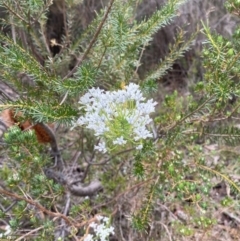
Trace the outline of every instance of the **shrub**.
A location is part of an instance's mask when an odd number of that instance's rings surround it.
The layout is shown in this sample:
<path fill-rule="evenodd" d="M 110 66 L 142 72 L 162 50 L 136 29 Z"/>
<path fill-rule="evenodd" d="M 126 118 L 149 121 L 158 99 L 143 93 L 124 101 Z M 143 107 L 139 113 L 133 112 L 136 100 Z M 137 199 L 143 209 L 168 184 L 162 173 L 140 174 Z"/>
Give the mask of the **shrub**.
<path fill-rule="evenodd" d="M 78 4 L 74 1 L 8 1 L 0 1 L 5 13 L 2 24 L 4 31 L 1 35 L 0 58 L 2 86 L 2 125 L 8 129 L 3 138 L 1 178 L 1 219 L 5 228 L 1 237 L 10 236 L 16 240 L 99 240 L 127 240 L 184 240 L 188 236 L 197 238 L 199 234 L 207 240 L 214 232 L 219 219 L 215 212 L 222 207 L 237 209 L 237 192 L 239 188 L 234 176 L 238 174 L 238 156 L 226 153 L 234 150 L 231 146 L 237 146 L 240 134 L 237 124 L 239 104 L 239 91 L 238 28 L 231 38 L 227 39 L 211 30 L 207 23 L 202 23 L 202 32 L 206 37 L 202 58 L 205 69 L 204 79 L 192 86 L 192 93 L 184 97 L 175 92 L 165 96 L 163 102 L 154 102 L 159 92 L 158 80 L 162 78 L 192 45 L 197 33 L 193 33 L 186 41 L 183 29 L 177 32 L 174 43 L 169 45 L 169 54 L 154 68 L 140 77 L 139 72 L 143 53 L 158 30 L 171 23 L 184 0 L 171 0 L 147 18 L 136 20 L 136 11 L 140 1 L 111 0 L 98 12 L 93 20 L 86 28 L 77 22 Z M 228 10 L 239 15 L 238 0 L 231 0 L 226 3 Z M 219 187 L 227 193 L 215 200 Z M 234 164 L 225 169 L 229 157 Z M 228 212 L 224 213 L 234 219 Z"/>

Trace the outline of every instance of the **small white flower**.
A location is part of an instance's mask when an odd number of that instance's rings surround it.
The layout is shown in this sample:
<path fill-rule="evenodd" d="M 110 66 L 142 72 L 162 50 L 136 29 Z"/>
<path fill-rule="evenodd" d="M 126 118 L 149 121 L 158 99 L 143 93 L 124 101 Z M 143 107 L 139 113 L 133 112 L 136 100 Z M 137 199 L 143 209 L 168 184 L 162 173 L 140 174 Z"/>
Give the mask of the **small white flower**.
<path fill-rule="evenodd" d="M 11 229 L 10 225 L 7 225 L 5 228 L 5 232 L 0 234 L 0 238 L 6 237 L 11 233 Z"/>
<path fill-rule="evenodd" d="M 91 222 L 89 226 L 90 227 L 94 229 L 98 226 L 97 225 L 95 222 Z"/>
<path fill-rule="evenodd" d="M 20 180 L 20 178 L 18 174 L 16 173 L 14 173 L 12 177 L 14 178 L 12 179 L 16 181 Z M 10 226 L 9 225 L 9 227 L 10 227 Z"/>
<path fill-rule="evenodd" d="M 127 141 L 123 139 L 123 136 L 122 136 L 118 138 L 116 138 L 113 142 L 113 144 L 117 145 L 115 144 L 122 145 L 123 145 L 127 143 Z"/>
<path fill-rule="evenodd" d="M 110 220 L 109 221 L 109 217 L 103 217 L 103 222 L 106 224 L 108 224 Z"/>
<path fill-rule="evenodd" d="M 96 216 L 96 220 L 97 219 L 99 223 L 95 223 L 95 222 L 90 223 L 89 227 L 93 228 L 94 234 L 95 235 L 89 234 L 84 238 L 84 241 L 91 241 L 96 240 L 105 241 L 109 240 L 109 236 L 110 234 L 114 234 L 114 229 L 111 225 L 109 228 L 109 221 L 110 221 L 108 217 L 104 217 L 100 215 Z"/>
<path fill-rule="evenodd" d="M 135 141 L 137 141 L 141 139 L 145 139 L 150 137 L 151 138 L 153 136 L 152 133 L 149 132 L 145 127 L 146 126 L 137 126 L 134 130 L 134 132 L 136 135 L 134 138 Z"/>
<path fill-rule="evenodd" d="M 114 227 L 110 226 L 108 229 L 109 233 L 114 234 Z"/>
<path fill-rule="evenodd" d="M 79 103 L 86 104 L 90 103 L 91 101 L 91 94 L 90 93 L 86 93 L 85 95 L 81 97 Z"/>
<path fill-rule="evenodd" d="M 132 115 L 128 116 L 126 116 L 126 120 L 127 120 L 129 124 L 134 124 L 136 121 L 136 117 Z"/>
<path fill-rule="evenodd" d="M 96 218 L 99 222 L 100 221 L 103 219 L 104 219 L 104 217 L 100 215 L 97 215 Z"/>
<path fill-rule="evenodd" d="M 106 143 L 104 142 L 100 142 L 97 147 L 96 145 L 94 148 L 95 149 L 103 153 L 106 153 L 107 151 L 106 147 Z"/>
<path fill-rule="evenodd" d="M 155 107 L 157 104 L 157 102 L 153 102 L 153 100 L 151 99 L 149 100 L 145 103 L 143 103 L 137 102 L 137 109 L 143 114 L 147 114 L 147 115 L 153 112 L 154 112 L 155 108 Z"/>
<path fill-rule="evenodd" d="M 93 237 L 95 237 L 91 234 L 86 234 L 88 235 L 84 237 L 83 241 L 93 241 L 94 240 Z"/>
<path fill-rule="evenodd" d="M 141 150 L 143 147 L 143 145 L 141 144 L 136 147 L 137 150 Z"/>
<path fill-rule="evenodd" d="M 131 83 L 127 86 L 126 87 L 126 93 L 130 100 L 131 99 L 138 101 L 142 101 L 146 99 L 142 96 L 142 94 L 139 89 L 139 86 L 133 83 Z"/>
<path fill-rule="evenodd" d="M 95 230 L 96 234 L 96 236 L 100 237 L 100 240 L 103 241 L 107 241 L 109 236 L 111 235 L 109 234 L 114 234 L 114 228 L 112 226 L 110 227 L 105 226 L 108 224 L 101 224 L 99 225 L 98 226 L 97 230 Z"/>

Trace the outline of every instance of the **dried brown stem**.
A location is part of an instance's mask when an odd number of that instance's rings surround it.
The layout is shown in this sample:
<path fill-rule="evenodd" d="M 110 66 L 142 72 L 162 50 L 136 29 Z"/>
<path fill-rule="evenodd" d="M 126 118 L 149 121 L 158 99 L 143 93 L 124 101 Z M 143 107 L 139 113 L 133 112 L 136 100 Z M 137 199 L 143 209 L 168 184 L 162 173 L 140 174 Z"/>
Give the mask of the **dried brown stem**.
<path fill-rule="evenodd" d="M 66 216 L 60 213 L 58 213 L 52 212 L 47 209 L 38 203 L 30 199 L 23 197 L 20 196 L 16 194 L 9 191 L 5 190 L 1 188 L 0 189 L 0 193 L 8 196 L 18 200 L 23 200 L 39 209 L 40 210 L 44 213 L 49 214 L 47 215 L 51 216 L 64 219 L 69 225 L 74 225 L 74 222 L 72 221 Z"/>

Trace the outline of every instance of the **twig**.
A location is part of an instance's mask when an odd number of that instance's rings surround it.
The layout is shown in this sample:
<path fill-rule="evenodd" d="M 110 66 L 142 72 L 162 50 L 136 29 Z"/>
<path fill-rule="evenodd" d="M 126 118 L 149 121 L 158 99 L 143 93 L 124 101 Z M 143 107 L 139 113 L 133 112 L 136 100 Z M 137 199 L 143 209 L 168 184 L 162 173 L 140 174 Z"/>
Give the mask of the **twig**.
<path fill-rule="evenodd" d="M 4 91 L 5 90 L 0 89 L 0 93 L 7 99 L 11 101 L 14 101 L 14 99 Z"/>
<path fill-rule="evenodd" d="M 13 23 L 13 16 L 10 16 L 11 29 L 13 41 L 15 45 L 16 43 L 16 32 L 15 25 Z"/>
<path fill-rule="evenodd" d="M 85 170 L 82 180 L 82 182 L 84 181 L 91 166 L 91 165 L 100 166 L 98 165 L 103 165 L 107 163 L 112 159 L 115 157 L 120 155 L 131 151 L 135 149 L 132 148 L 130 149 L 129 149 L 119 152 L 113 156 L 112 156 L 106 160 L 102 161 L 103 162 L 96 163 L 92 162 L 92 161 L 94 157 L 95 153 L 95 151 L 93 152 L 94 156 L 93 154 L 91 158 L 89 159 L 91 160 L 87 160 L 85 157 L 85 160 L 88 164 Z"/>
<path fill-rule="evenodd" d="M 23 22 L 28 25 L 28 22 L 17 13 L 13 10 L 5 3 L 3 3 L 3 6 L 7 9 L 14 15 L 18 18 Z"/>
<path fill-rule="evenodd" d="M 182 123 L 191 116 L 200 110 L 211 100 L 212 100 L 212 96 L 210 96 L 210 97 L 194 110 L 190 113 L 185 116 L 180 120 L 176 122 L 170 127 L 167 129 L 167 133 L 168 132 L 173 129 L 177 126 Z M 160 138 L 159 136 L 158 138 Z"/>
<path fill-rule="evenodd" d="M 78 160 L 80 157 L 82 153 L 80 152 L 82 151 L 77 151 L 74 156 L 72 162 L 73 165 L 76 165 Z"/>
<path fill-rule="evenodd" d="M 16 205 L 17 201 L 14 201 L 10 206 L 6 208 L 3 212 L 6 213 L 13 207 Z"/>
<path fill-rule="evenodd" d="M 70 192 L 67 192 L 66 197 L 67 200 L 66 203 L 63 213 L 63 215 L 67 216 L 67 215 L 69 211 L 71 201 L 70 196 L 71 198 Z M 65 240 L 65 236 L 66 232 L 65 233 L 66 227 L 65 228 L 66 224 L 65 219 L 64 221 L 62 218 L 61 223 L 62 228 L 60 238 L 61 236 L 61 240 Z"/>
<path fill-rule="evenodd" d="M 85 170 L 81 181 L 84 182 L 85 179 L 87 175 L 88 171 L 89 171 L 92 164 L 92 162 L 95 156 L 96 152 L 95 149 L 92 153 L 90 160 L 86 160 L 88 159 L 84 156 L 86 155 L 83 155 L 84 159 L 88 164 Z M 98 143 L 100 140 L 99 138 Z"/>
<path fill-rule="evenodd" d="M 140 188 L 140 187 L 145 185 L 149 183 L 155 179 L 154 177 L 150 179 L 148 179 L 146 180 L 138 183 L 132 186 L 125 191 L 121 192 L 121 193 L 114 197 L 110 200 L 106 202 L 93 207 L 92 209 L 95 210 L 97 210 L 102 207 L 107 206 L 116 200 L 117 201 L 119 201 L 120 197 L 124 195 L 132 190 L 136 188 Z"/>
<path fill-rule="evenodd" d="M 222 213 L 234 220 L 239 224 L 240 224 L 240 219 L 236 216 L 233 214 L 226 211 L 223 211 Z"/>
<path fill-rule="evenodd" d="M 38 15 L 34 20 L 32 24 L 39 22 L 40 17 L 41 19 L 42 14 L 48 10 L 49 10 L 49 8 L 53 3 L 53 1 L 52 0 L 48 0 L 48 1 L 39 13 Z"/>
<path fill-rule="evenodd" d="M 67 200 L 63 214 L 66 215 L 68 214 L 71 202 L 70 196 L 70 192 L 67 192 L 66 196 Z"/>
<path fill-rule="evenodd" d="M 86 186 L 78 185 L 71 185 L 68 187 L 70 191 L 73 195 L 80 196 L 91 196 L 95 194 L 96 192 L 101 190 L 102 189 L 102 185 L 100 181 L 96 180 L 91 182 Z"/>
<path fill-rule="evenodd" d="M 95 33 L 86 50 L 81 58 L 79 58 L 79 59 L 74 67 L 63 79 L 64 80 L 68 78 L 75 72 L 78 67 L 85 59 L 89 53 L 92 47 L 96 41 L 98 36 L 99 35 L 102 28 L 105 22 L 112 7 L 114 0 L 111 0 L 107 9 L 100 24 L 99 25 Z"/>
<path fill-rule="evenodd" d="M 138 61 L 138 65 L 136 67 L 136 69 L 135 69 L 134 73 L 136 76 L 140 65 L 139 64 L 142 58 L 144 50 L 145 50 L 145 45 L 147 44 L 144 44 L 141 51 Z"/>
<path fill-rule="evenodd" d="M 162 222 L 161 221 L 157 221 L 157 223 L 161 224 L 163 226 L 167 233 L 169 238 L 169 241 L 172 241 L 171 235 L 169 230 L 167 226 Z"/>
<path fill-rule="evenodd" d="M 103 161 L 98 163 L 94 163 L 89 161 L 86 161 L 91 165 L 96 165 L 94 166 L 102 165 L 106 164 L 108 162 L 112 159 L 120 155 L 131 151 L 135 149 L 134 148 L 130 148 L 130 149 L 125 150 L 117 153 L 106 160 Z"/>
<path fill-rule="evenodd" d="M 22 240 L 28 236 L 44 228 L 44 226 L 41 226 L 37 228 L 32 230 L 29 232 L 23 235 L 14 241 L 18 241 Z"/>
<path fill-rule="evenodd" d="M 55 157 L 55 163 L 54 167 L 60 165 L 58 164 L 62 165 L 58 167 L 63 168 L 65 165 L 60 153 L 57 143 L 55 135 L 52 130 L 49 126 L 43 123 L 38 123 L 38 125 L 39 125 L 45 130 L 49 137 L 50 137 L 51 141 L 50 143 L 53 154 Z"/>
<path fill-rule="evenodd" d="M 7 130 L 8 126 L 7 126 L 5 121 L 1 120 L 1 117 L 0 119 L 0 124 L 6 129 L 1 131 L 3 131 L 3 132 Z"/>
<path fill-rule="evenodd" d="M 84 181 L 86 177 L 88 172 L 89 172 L 91 165 L 91 164 L 88 163 L 86 168 L 85 169 L 83 176 L 81 180 L 81 182 L 85 182 Z"/>
<path fill-rule="evenodd" d="M 158 204 L 165 209 L 165 210 L 169 212 L 170 216 L 171 214 L 172 216 L 175 220 L 178 220 L 178 217 L 166 206 L 160 203 Z"/>
<path fill-rule="evenodd" d="M 23 197 L 20 196 L 16 194 L 10 192 L 1 188 L 0 189 L 0 193 L 1 193 L 14 198 L 19 200 L 23 200 L 39 209 L 43 212 L 51 216 L 64 219 L 69 225 L 74 225 L 74 222 L 72 221 L 66 216 L 60 213 L 57 213 L 50 211 L 38 203 L 30 199 Z"/>
<path fill-rule="evenodd" d="M 50 179 L 52 179 L 61 184 L 66 186 L 67 190 L 69 190 L 73 195 L 80 196 L 91 196 L 95 194 L 96 192 L 101 190 L 102 188 L 101 182 L 97 180 L 93 181 L 88 184 L 83 184 L 82 178 L 81 180 L 74 180 L 72 183 L 72 180 L 69 180 L 68 176 L 63 173 L 64 172 L 55 171 L 51 169 L 45 169 L 45 175 Z"/>
<path fill-rule="evenodd" d="M 62 105 L 64 103 L 68 96 L 69 91 L 67 91 L 64 96 L 59 105 Z"/>
<path fill-rule="evenodd" d="M 102 54 L 99 62 L 97 68 L 97 70 L 100 68 L 102 61 L 107 49 L 106 45 Z"/>

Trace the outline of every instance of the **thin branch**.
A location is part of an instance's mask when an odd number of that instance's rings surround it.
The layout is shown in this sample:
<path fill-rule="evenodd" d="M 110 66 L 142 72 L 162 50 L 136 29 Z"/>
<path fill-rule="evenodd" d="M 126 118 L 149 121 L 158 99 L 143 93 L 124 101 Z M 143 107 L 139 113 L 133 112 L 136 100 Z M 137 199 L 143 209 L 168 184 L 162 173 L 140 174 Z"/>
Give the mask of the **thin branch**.
<path fill-rule="evenodd" d="M 166 231 L 167 235 L 168 233 L 169 241 L 172 241 L 171 234 L 167 226 L 162 222 L 160 221 L 155 222 L 158 223 L 163 226 Z"/>
<path fill-rule="evenodd" d="M 66 215 L 68 214 L 70 207 L 71 201 L 70 196 L 71 198 L 70 192 L 67 192 L 66 197 L 67 201 L 66 202 L 65 208 L 63 214 Z"/>
<path fill-rule="evenodd" d="M 21 20 L 23 22 L 28 25 L 28 22 L 17 13 L 13 10 L 5 3 L 3 3 L 3 6 L 7 9 L 15 16 Z"/>
<path fill-rule="evenodd" d="M 218 176 L 219 176 L 225 180 L 237 190 L 238 190 L 239 193 L 240 191 L 240 187 L 239 187 L 227 176 L 226 175 L 219 172 L 218 171 L 206 166 L 196 163 L 195 164 L 196 166 L 202 169 L 211 172 L 209 173 L 213 173 Z"/>
<path fill-rule="evenodd" d="M 218 138 L 223 137 L 221 138 L 234 137 L 239 138 L 240 136 L 239 134 L 226 134 L 210 133 L 204 132 L 204 135 L 206 135 L 210 137 L 220 137 Z M 202 132 L 193 130 L 189 130 L 185 131 L 182 131 L 182 134 L 190 135 L 195 134 L 199 134 L 199 135 L 203 134 Z"/>
<path fill-rule="evenodd" d="M 132 190 L 135 190 L 137 188 L 141 188 L 141 186 L 143 186 L 149 183 L 150 183 L 155 180 L 155 177 L 148 179 L 140 182 L 130 187 L 126 190 L 120 193 L 116 196 L 114 197 L 110 200 L 104 203 L 97 205 L 92 208 L 94 210 L 98 210 L 99 208 L 107 206 L 113 202 L 116 201 L 120 200 L 120 198 L 128 193 Z"/>
<path fill-rule="evenodd" d="M 238 222 L 239 225 L 240 223 L 240 218 L 233 214 L 226 211 L 223 211 L 222 213 L 229 217 L 237 222 Z"/>
<path fill-rule="evenodd" d="M 24 239 L 25 238 L 38 231 L 44 228 L 44 226 L 41 226 L 37 228 L 32 230 L 29 232 L 23 235 L 14 241 L 19 241 Z"/>
<path fill-rule="evenodd" d="M 23 200 L 39 209 L 43 212 L 51 216 L 64 219 L 69 225 L 74 225 L 73 221 L 71 220 L 66 216 L 60 213 L 58 213 L 50 211 L 38 203 L 32 200 L 18 195 L 14 193 L 8 191 L 1 188 L 0 189 L 0 193 L 1 193 L 8 196 L 12 197 L 19 200 Z"/>
<path fill-rule="evenodd" d="M 17 201 L 14 201 L 10 206 L 6 208 L 3 212 L 6 213 L 11 209 L 17 204 Z"/>
<path fill-rule="evenodd" d="M 95 193 L 99 191 L 103 188 L 101 182 L 97 180 L 90 182 L 87 186 L 77 185 L 72 185 L 68 186 L 69 189 L 72 194 L 78 196 L 91 196 L 95 194 Z"/>
<path fill-rule="evenodd" d="M 88 161 L 89 164 L 92 165 L 98 166 L 99 165 L 103 165 L 110 161 L 112 159 L 120 155 L 134 150 L 134 148 L 130 148 L 132 149 L 129 149 L 119 152 L 112 156 L 108 158 L 108 159 L 98 163 L 96 163 Z"/>
<path fill-rule="evenodd" d="M 14 100 L 9 94 L 7 94 L 5 90 L 0 89 L 0 93 L 4 96 L 2 97 L 6 97 L 4 98 L 7 99 L 11 101 L 15 101 Z"/>
<path fill-rule="evenodd" d="M 144 43 L 144 46 L 142 48 L 138 61 L 138 65 L 137 65 L 135 70 L 134 73 L 136 76 L 138 71 L 138 70 L 140 66 L 140 62 L 142 58 L 143 54 L 143 53 L 145 50 L 146 43 L 145 45 Z"/>
<path fill-rule="evenodd" d="M 30 24 L 34 24 L 38 22 L 39 22 L 39 20 L 42 16 L 43 13 L 46 12 L 53 3 L 53 1 L 52 0 L 48 0 L 48 1 L 39 13 L 37 17 L 34 19 L 33 23 Z"/>
<path fill-rule="evenodd" d="M 90 158 L 90 160 L 86 160 L 88 159 L 84 156 L 86 155 L 83 155 L 84 159 L 88 164 L 85 170 L 81 181 L 84 182 L 85 178 L 86 178 L 87 174 L 89 171 L 91 166 L 96 153 L 96 152 L 94 149 Z M 100 140 L 99 138 L 98 143 Z"/>
<path fill-rule="evenodd" d="M 102 54 L 99 62 L 97 68 L 98 71 L 100 67 L 104 56 L 106 52 L 107 48 L 106 45 Z"/>
<path fill-rule="evenodd" d="M 80 152 L 82 151 L 77 151 L 74 156 L 71 162 L 73 165 L 77 165 L 78 160 L 80 157 L 82 153 Z"/>
<path fill-rule="evenodd" d="M 212 96 L 210 96 L 207 100 L 203 102 L 200 106 L 190 113 L 182 118 L 182 119 L 176 122 L 170 127 L 167 129 L 167 132 L 173 129 L 177 126 L 182 123 L 191 116 L 200 110 L 211 100 L 212 100 Z"/>
<path fill-rule="evenodd" d="M 15 25 L 13 23 L 13 16 L 10 16 L 11 29 L 13 41 L 15 45 L 16 43 L 16 32 Z"/>
<path fill-rule="evenodd" d="M 59 105 L 62 105 L 64 103 L 68 96 L 69 91 L 67 91 L 64 96 Z"/>
<path fill-rule="evenodd" d="M 86 50 L 83 55 L 77 62 L 75 66 L 63 79 L 64 80 L 68 78 L 75 72 L 78 67 L 85 59 L 89 53 L 92 47 L 96 41 L 98 36 L 99 35 L 104 24 L 112 7 L 114 0 L 111 0 L 107 9 L 100 24 L 99 25 L 95 33 Z"/>
<path fill-rule="evenodd" d="M 82 179 L 80 180 L 77 179 L 73 181 L 71 180 L 73 179 L 69 180 L 68 176 L 63 173 L 64 172 L 55 171 L 51 169 L 45 169 L 44 172 L 46 176 L 50 179 L 52 179 L 61 184 L 66 186 L 65 187 L 74 195 L 79 196 L 91 196 L 95 194 L 96 192 L 101 190 L 102 188 L 101 182 L 97 180 L 95 180 L 87 184 L 83 184 Z"/>
<path fill-rule="evenodd" d="M 130 148 L 132 149 L 129 149 L 119 152 L 116 154 L 112 156 L 106 160 L 102 161 L 103 162 L 95 163 L 91 161 L 93 160 L 95 153 L 95 151 L 94 151 L 92 156 L 90 160 L 87 160 L 85 157 L 85 160 L 88 164 L 86 168 L 81 181 L 83 182 L 84 181 L 86 177 L 88 172 L 89 172 L 91 165 L 100 166 L 98 165 L 103 165 L 107 163 L 112 159 L 115 158 L 115 157 L 120 155 L 131 151 L 135 149 L 134 148 Z"/>
<path fill-rule="evenodd" d="M 66 203 L 63 213 L 66 217 L 68 213 L 69 212 L 71 201 L 71 197 L 70 199 L 71 195 L 70 192 L 67 192 L 66 195 Z M 66 223 L 65 220 L 62 219 L 61 222 L 61 227 L 62 225 L 61 232 L 61 236 L 60 234 L 61 240 L 65 240 L 66 233 L 65 229 L 66 231 L 65 225 L 66 227 Z"/>
<path fill-rule="evenodd" d="M 85 178 L 86 178 L 91 166 L 92 165 L 88 163 L 86 168 L 85 169 L 83 176 L 81 180 L 81 182 L 84 182 Z"/>
<path fill-rule="evenodd" d="M 44 127 L 44 129 L 48 135 L 50 137 L 51 141 L 50 143 L 53 154 L 55 158 L 55 165 L 53 166 L 59 166 L 61 168 L 63 168 L 65 165 L 60 153 L 57 143 L 55 135 L 52 130 L 49 126 L 43 123 L 38 123 L 38 125 L 40 125 L 43 129 Z M 60 166 L 59 165 L 60 163 Z"/>

